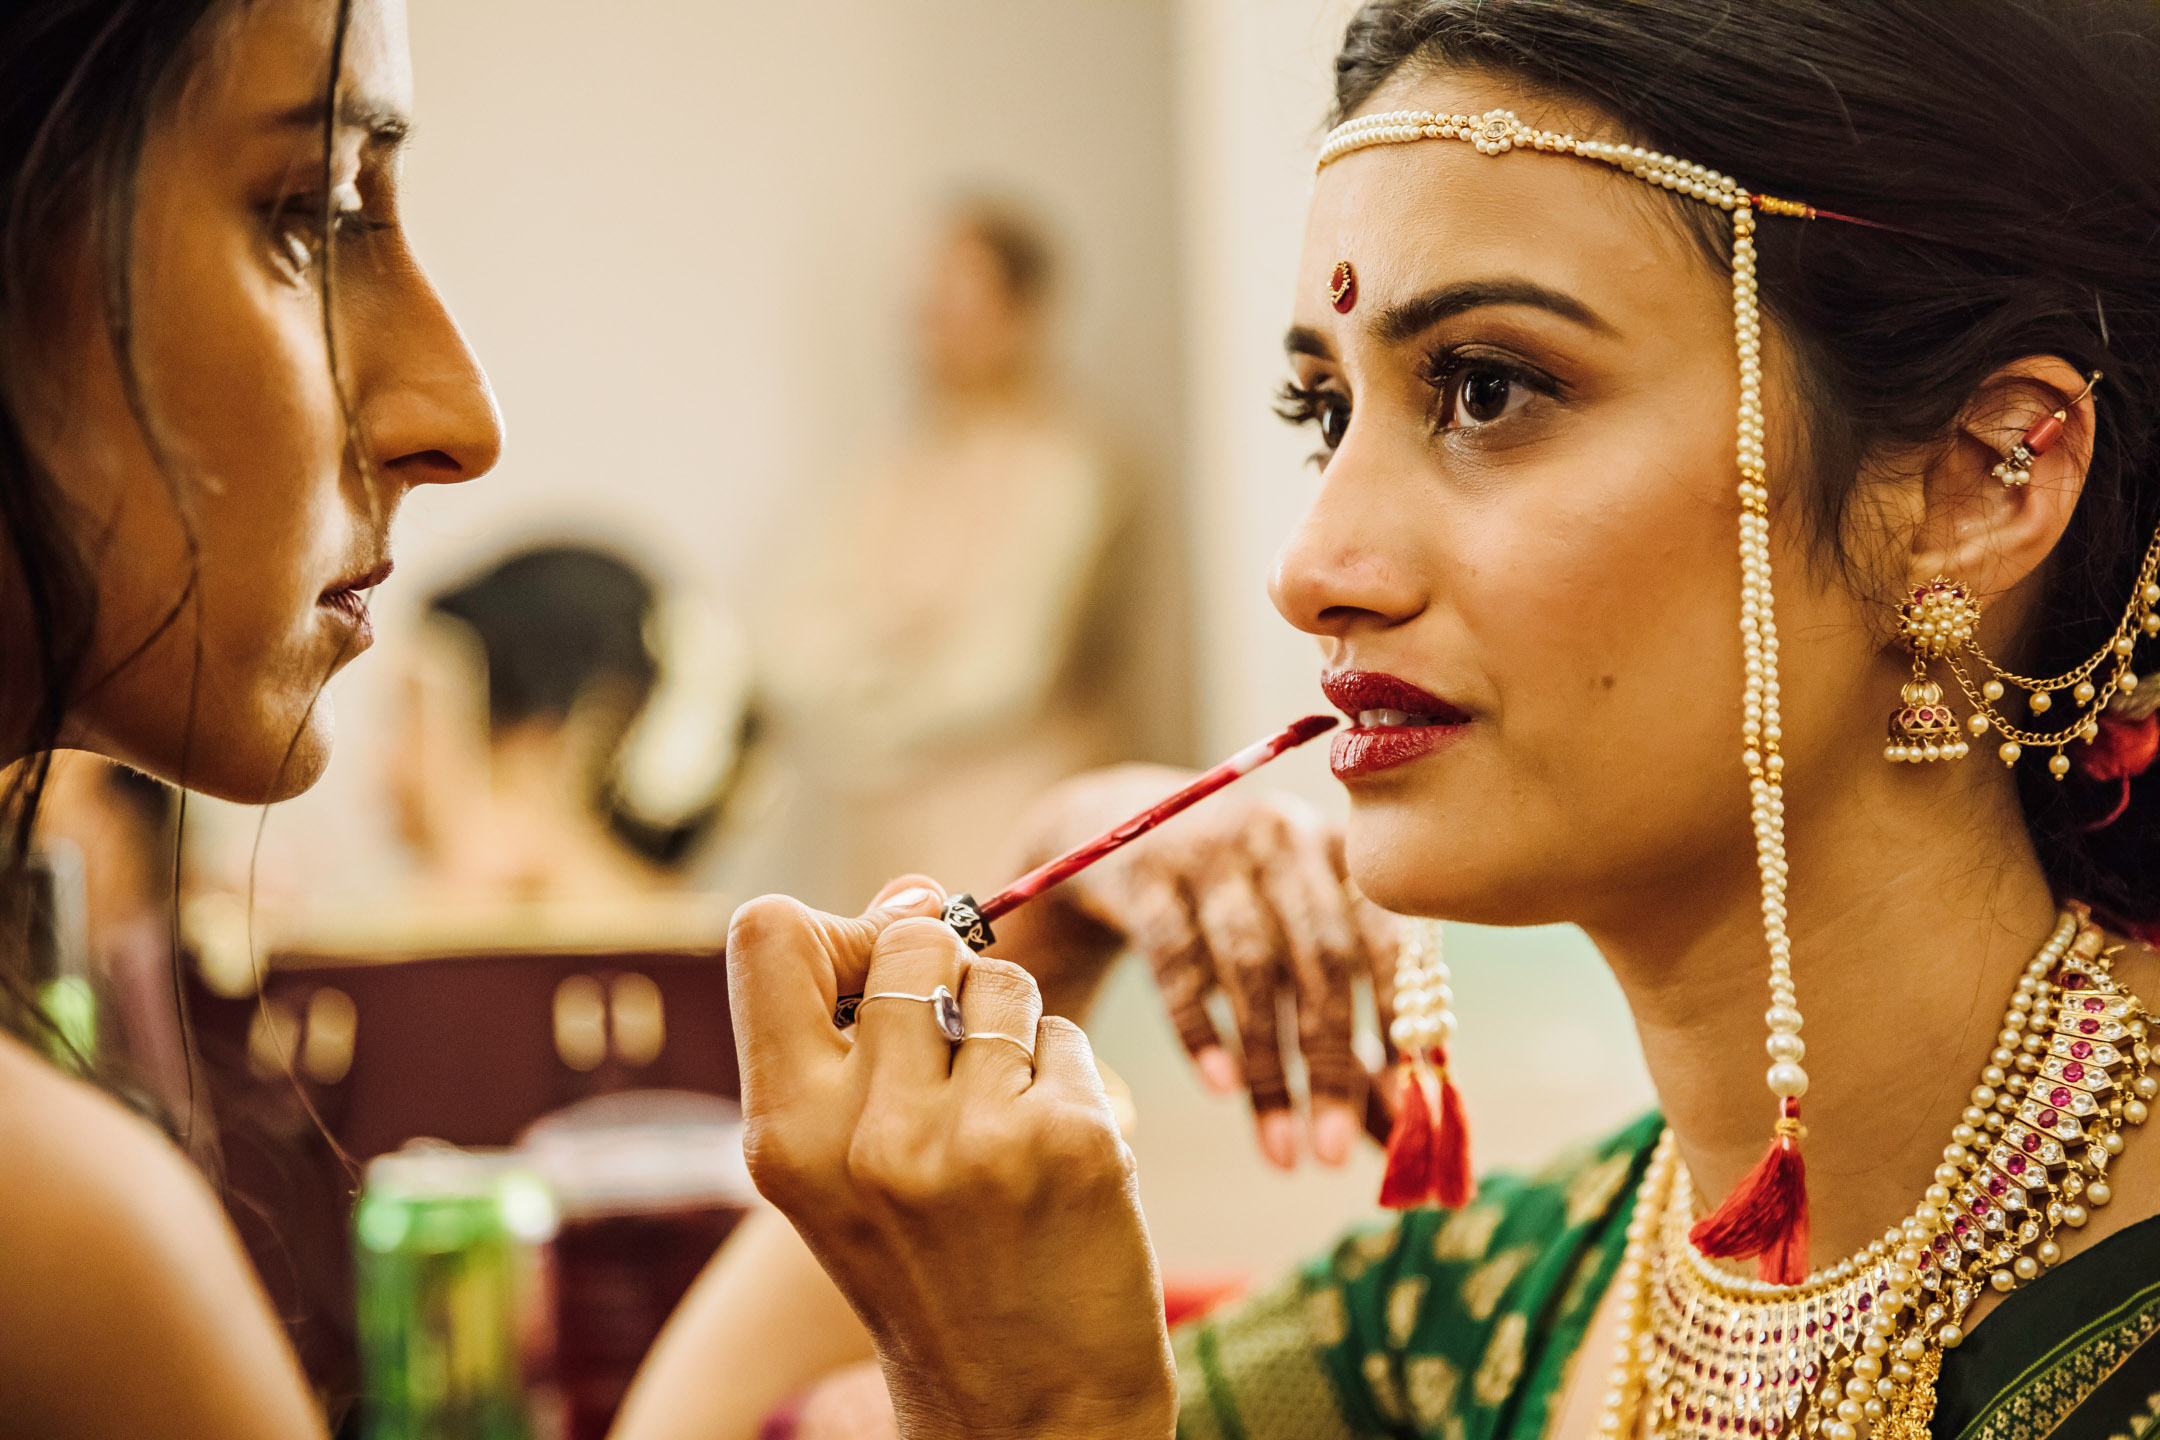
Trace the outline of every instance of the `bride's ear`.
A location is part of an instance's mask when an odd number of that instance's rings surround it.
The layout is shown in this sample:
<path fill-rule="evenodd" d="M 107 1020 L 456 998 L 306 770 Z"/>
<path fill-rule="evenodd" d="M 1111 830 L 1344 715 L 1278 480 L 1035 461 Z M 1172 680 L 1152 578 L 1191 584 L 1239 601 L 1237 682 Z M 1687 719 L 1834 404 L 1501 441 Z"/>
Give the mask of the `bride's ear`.
<path fill-rule="evenodd" d="M 2000 599 L 2040 571 L 2067 528 L 2083 490 L 2093 449 L 2094 410 L 2085 375 L 2059 356 L 2030 356 L 1996 370 L 1977 388 L 1958 418 L 1954 435 L 1930 454 L 1905 556 L 1908 586 L 1942 575 L 1963 582 L 1984 605 Z M 2033 426 L 2059 411 L 2066 417 L 2059 440 L 2029 464 L 2030 480 L 2012 485 L 1993 473 Z"/>

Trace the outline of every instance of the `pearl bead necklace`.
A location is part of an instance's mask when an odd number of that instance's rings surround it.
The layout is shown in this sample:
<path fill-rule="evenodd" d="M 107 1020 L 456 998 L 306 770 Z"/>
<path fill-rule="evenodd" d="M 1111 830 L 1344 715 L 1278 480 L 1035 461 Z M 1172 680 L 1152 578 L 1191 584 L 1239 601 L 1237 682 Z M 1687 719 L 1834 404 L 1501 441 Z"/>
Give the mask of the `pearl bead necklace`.
<path fill-rule="evenodd" d="M 1711 1440 L 1802 1434 L 1820 1440 L 1856 1440 L 1864 1424 L 1881 1440 L 1925 1440 L 1942 1353 L 1962 1342 L 1964 1320 L 1987 1288 L 2007 1293 L 2060 1261 L 2059 1230 L 2088 1224 L 2090 1209 L 2108 1203 L 2107 1166 L 2124 1148 L 2124 1129 L 2143 1124 L 2160 1085 L 2149 1073 L 2148 1013 L 2109 976 L 2104 936 L 2080 907 L 2066 911 L 2019 981 L 1992 1055 L 1919 1206 L 1865 1251 L 1790 1287 L 1734 1275 L 1701 1255 L 1688 1239 L 1694 1186 L 1667 1131 L 1640 1186 L 1615 1287 L 1624 1320 L 1598 1432 L 1602 1440 L 1636 1435 Z"/>

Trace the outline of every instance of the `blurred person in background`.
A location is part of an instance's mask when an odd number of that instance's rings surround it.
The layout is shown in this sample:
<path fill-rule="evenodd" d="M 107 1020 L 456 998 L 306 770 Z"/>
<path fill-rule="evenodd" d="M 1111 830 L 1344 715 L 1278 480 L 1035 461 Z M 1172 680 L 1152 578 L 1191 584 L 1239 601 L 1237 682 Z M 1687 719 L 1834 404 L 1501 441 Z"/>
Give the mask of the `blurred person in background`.
<path fill-rule="evenodd" d="M 405 681 L 388 782 L 401 834 L 419 859 L 423 899 L 456 905 L 629 899 L 677 887 L 727 809 L 755 725 L 742 644 L 715 616 L 683 597 L 665 597 L 648 573 L 619 554 L 564 542 L 521 549 L 431 597 Z"/>
<path fill-rule="evenodd" d="M 1038 223 L 1003 202 L 969 201 L 948 213 L 924 278 L 913 332 L 922 385 L 916 430 L 842 491 L 816 525 L 774 627 L 764 669 L 816 802 L 820 846 L 839 894 L 867 895 L 894 872 L 915 867 L 946 877 L 990 876 L 1002 830 L 982 817 L 1018 815 L 1043 789 L 1076 771 L 1130 754 L 1132 721 L 1118 711 L 1108 654 L 1121 621 L 1112 583 L 1126 507 L 1106 451 L 1076 415 L 1055 368 L 1054 247 Z"/>

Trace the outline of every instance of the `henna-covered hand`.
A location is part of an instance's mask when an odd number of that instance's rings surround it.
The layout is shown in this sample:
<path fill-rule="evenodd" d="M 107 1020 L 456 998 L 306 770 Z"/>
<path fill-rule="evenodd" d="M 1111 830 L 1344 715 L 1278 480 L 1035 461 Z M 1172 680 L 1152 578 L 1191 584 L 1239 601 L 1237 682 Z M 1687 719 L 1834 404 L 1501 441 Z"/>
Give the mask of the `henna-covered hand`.
<path fill-rule="evenodd" d="M 1249 1089 L 1262 1149 L 1278 1166 L 1294 1165 L 1297 1145 L 1279 1018 L 1290 1000 L 1312 1097 L 1314 1154 L 1330 1164 L 1345 1160 L 1362 1125 L 1368 1075 L 1352 1047 L 1355 985 L 1366 978 L 1385 1004 L 1396 946 L 1396 920 L 1361 897 L 1346 878 L 1339 832 L 1296 796 L 1244 786 L 1213 797 L 1012 915 L 997 950 L 1036 971 L 1049 1002 L 1089 995 L 1109 960 L 1126 947 L 1147 955 L 1174 1024 L 1203 1078 L 1218 1093 Z M 1046 795 L 1023 829 L 1019 868 L 1036 863 L 1173 791 L 1190 776 L 1170 768 L 1133 765 L 1079 776 Z M 1242 1065 L 1218 1032 L 1207 1002 L 1218 990 L 1229 1001 Z"/>

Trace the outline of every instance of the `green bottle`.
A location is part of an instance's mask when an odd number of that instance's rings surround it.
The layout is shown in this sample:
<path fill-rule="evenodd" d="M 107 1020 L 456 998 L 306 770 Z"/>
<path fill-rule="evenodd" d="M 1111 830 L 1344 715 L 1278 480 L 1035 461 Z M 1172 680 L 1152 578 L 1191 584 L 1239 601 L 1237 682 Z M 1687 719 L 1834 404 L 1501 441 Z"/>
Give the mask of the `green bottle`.
<path fill-rule="evenodd" d="M 555 1210 L 546 1188 L 510 1156 L 426 1144 L 371 1161 L 355 1218 L 356 1280 L 364 1399 L 369 1440 L 544 1440 L 553 1426 L 545 1412 L 546 1306 L 541 1248 L 554 1231 Z"/>

